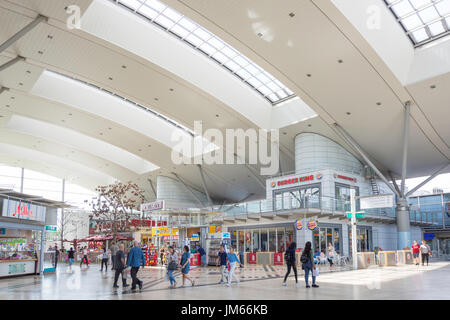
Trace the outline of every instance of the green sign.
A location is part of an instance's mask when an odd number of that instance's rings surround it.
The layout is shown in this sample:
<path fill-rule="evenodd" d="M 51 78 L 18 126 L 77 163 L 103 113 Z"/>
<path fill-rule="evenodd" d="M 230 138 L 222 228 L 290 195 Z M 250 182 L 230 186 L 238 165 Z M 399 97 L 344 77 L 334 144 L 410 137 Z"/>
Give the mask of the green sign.
<path fill-rule="evenodd" d="M 357 212 L 355 213 L 355 217 L 356 219 L 361 218 L 365 218 L 365 212 L 363 211 L 359 212 Z M 347 218 L 351 219 L 352 218 L 352 214 L 351 212 L 347 212 Z"/>
<path fill-rule="evenodd" d="M 48 231 L 52 231 L 56 232 L 57 230 L 57 226 L 45 226 L 45 230 Z"/>

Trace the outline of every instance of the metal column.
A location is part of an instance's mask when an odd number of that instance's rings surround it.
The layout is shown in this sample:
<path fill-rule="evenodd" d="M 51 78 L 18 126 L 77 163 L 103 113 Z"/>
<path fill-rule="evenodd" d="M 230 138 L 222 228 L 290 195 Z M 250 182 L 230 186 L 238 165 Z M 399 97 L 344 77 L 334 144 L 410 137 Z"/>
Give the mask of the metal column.
<path fill-rule="evenodd" d="M 45 227 L 41 232 L 41 243 L 40 258 L 39 256 L 40 263 L 39 265 L 40 269 L 39 271 L 40 275 L 43 275 L 44 267 L 44 261 L 45 243 Z"/>

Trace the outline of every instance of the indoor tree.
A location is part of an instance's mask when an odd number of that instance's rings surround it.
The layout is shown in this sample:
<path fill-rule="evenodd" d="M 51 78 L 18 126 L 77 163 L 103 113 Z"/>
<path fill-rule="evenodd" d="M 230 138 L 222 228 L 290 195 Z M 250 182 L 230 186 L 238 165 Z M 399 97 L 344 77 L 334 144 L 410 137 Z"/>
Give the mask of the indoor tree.
<path fill-rule="evenodd" d="M 98 195 L 97 199 L 92 202 L 92 217 L 111 224 L 111 233 L 114 240 L 116 240 L 117 234 L 128 230 L 129 226 L 129 219 L 132 214 L 133 209 L 138 209 L 141 203 L 145 202 L 144 191 L 135 183 L 130 181 L 125 183 L 119 182 L 104 186 L 100 186 L 96 188 Z"/>

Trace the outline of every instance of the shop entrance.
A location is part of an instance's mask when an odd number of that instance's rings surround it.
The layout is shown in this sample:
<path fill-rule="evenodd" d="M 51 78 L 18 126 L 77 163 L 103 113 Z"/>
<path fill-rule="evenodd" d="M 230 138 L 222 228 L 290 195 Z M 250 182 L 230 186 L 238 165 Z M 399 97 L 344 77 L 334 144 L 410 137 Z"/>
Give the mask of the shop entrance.
<path fill-rule="evenodd" d="M 360 252 L 364 252 L 373 251 L 372 238 L 372 228 L 370 227 L 363 227 L 358 226 L 357 229 L 357 251 Z M 349 226 L 349 248 L 352 248 L 352 237 L 351 226 Z"/>
<path fill-rule="evenodd" d="M 337 226 L 332 226 L 328 227 L 320 227 L 316 228 L 313 232 L 313 244 L 314 250 L 317 249 L 321 252 L 326 253 L 330 244 L 333 246 L 336 253 L 342 253 L 341 242 L 341 228 Z"/>

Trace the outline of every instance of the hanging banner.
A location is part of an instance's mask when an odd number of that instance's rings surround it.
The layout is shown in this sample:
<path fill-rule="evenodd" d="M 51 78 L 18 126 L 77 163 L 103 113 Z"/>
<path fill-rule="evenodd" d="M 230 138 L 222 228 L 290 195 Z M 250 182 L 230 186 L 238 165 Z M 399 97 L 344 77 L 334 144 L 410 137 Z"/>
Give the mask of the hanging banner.
<path fill-rule="evenodd" d="M 154 202 L 141 204 L 140 209 L 141 212 L 147 211 L 162 210 L 164 207 L 164 201 L 162 200 L 158 201 L 156 201 Z"/>
<path fill-rule="evenodd" d="M 360 208 L 362 209 L 383 208 L 390 208 L 394 207 L 394 195 L 392 194 L 382 194 L 384 195 L 368 196 L 363 196 L 359 197 L 360 203 Z"/>

